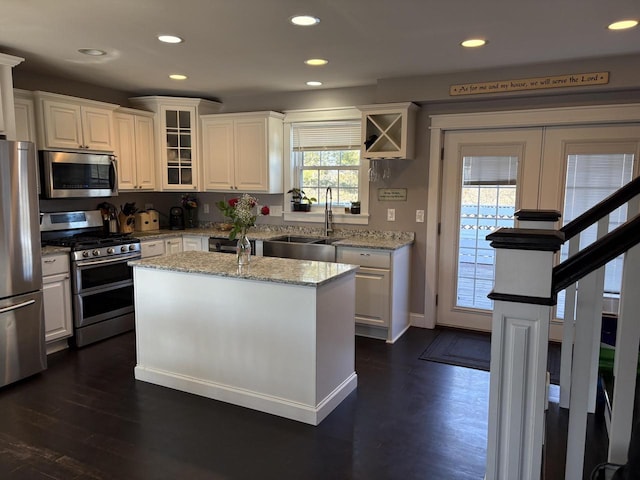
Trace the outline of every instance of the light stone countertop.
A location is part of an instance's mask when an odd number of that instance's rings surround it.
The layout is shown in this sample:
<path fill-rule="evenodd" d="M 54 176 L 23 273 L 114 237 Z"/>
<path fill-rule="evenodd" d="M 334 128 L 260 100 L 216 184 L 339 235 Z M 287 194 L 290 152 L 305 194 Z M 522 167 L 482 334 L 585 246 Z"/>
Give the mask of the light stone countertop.
<path fill-rule="evenodd" d="M 335 231 L 330 238 L 340 238 L 332 245 L 339 246 L 391 250 L 395 250 L 414 243 L 415 237 L 414 232 L 355 230 L 340 229 Z M 326 238 L 317 228 L 285 227 L 284 228 L 260 226 L 252 228 L 247 232 L 250 240 L 270 240 L 285 235 L 301 235 L 322 238 Z M 229 232 L 214 227 L 210 228 L 199 228 L 180 230 L 171 230 L 165 229 L 153 231 L 135 232 L 132 235 L 143 240 L 159 239 L 174 236 L 186 236 L 190 235 L 212 237 L 228 237 Z"/>
<path fill-rule="evenodd" d="M 252 256 L 250 264 L 242 267 L 238 267 L 236 256 L 223 253 L 194 251 L 188 251 L 165 256 L 160 256 L 127 262 L 131 267 L 146 268 L 188 273 L 193 273 L 261 281 L 317 287 L 355 271 L 360 267 L 356 265 L 328 262 L 323 262 L 270 257 Z"/>
<path fill-rule="evenodd" d="M 41 248 L 41 254 L 42 256 L 46 256 L 64 253 L 68 253 L 72 250 L 68 247 L 56 246 L 45 246 Z"/>

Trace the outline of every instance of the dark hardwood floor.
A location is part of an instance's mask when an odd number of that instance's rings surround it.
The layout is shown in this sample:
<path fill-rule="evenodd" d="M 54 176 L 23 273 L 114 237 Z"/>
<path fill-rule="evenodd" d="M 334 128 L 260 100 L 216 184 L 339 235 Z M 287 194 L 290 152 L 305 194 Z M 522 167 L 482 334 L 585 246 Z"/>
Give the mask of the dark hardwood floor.
<path fill-rule="evenodd" d="M 394 479 L 481 480 L 484 475 L 489 379 L 488 372 L 424 361 L 417 358 L 435 336 L 435 331 L 412 328 L 396 344 L 356 337 L 356 367 L 359 387 L 317 427 L 133 380 L 135 337 L 132 332 L 77 350 L 69 350 L 49 356 L 49 370 L 0 390 L 0 479 L 12 479 L 221 479 Z M 562 479 L 567 415 L 552 402 L 547 425 L 546 479 Z M 606 435 L 600 422 L 589 423 L 590 446 L 585 477 L 606 455 Z"/>

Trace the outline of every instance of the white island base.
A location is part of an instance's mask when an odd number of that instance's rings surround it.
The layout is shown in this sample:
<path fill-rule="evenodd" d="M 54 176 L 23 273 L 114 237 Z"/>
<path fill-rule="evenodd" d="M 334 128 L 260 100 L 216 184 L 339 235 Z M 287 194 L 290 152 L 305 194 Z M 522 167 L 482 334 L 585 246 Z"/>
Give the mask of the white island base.
<path fill-rule="evenodd" d="M 354 322 L 355 270 L 317 286 L 283 283 L 147 268 L 141 263 L 134 267 L 137 354 L 136 379 L 230 403 L 317 426 L 330 412 L 356 388 Z"/>

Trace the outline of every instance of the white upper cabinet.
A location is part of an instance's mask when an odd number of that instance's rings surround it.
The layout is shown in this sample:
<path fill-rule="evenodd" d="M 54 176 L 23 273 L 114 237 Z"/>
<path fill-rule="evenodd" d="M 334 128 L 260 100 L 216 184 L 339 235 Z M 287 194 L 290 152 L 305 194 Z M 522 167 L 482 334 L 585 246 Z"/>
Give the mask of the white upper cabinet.
<path fill-rule="evenodd" d="M 267 111 L 232 114 L 207 115 L 202 117 L 203 145 L 204 189 L 211 191 L 233 191 L 275 193 L 283 193 L 283 121 L 284 115 L 276 112 Z"/>
<path fill-rule="evenodd" d="M 5 135 L 8 140 L 16 140 L 16 128 L 14 112 L 14 101 L 12 69 L 25 59 L 13 56 L 0 53 L 0 134 Z"/>
<path fill-rule="evenodd" d="M 415 127 L 416 113 L 419 108 L 416 104 L 408 103 L 382 104 L 361 106 L 357 107 L 362 113 L 362 133 L 361 156 L 367 159 L 414 159 L 415 139 Z"/>
<path fill-rule="evenodd" d="M 113 124 L 113 111 L 118 107 L 117 105 L 44 92 L 35 92 L 38 129 L 39 136 L 38 142 L 41 149 L 84 150 L 113 152 L 115 148 Z"/>
<path fill-rule="evenodd" d="M 37 148 L 36 126 L 35 113 L 35 107 L 32 92 L 18 89 L 14 89 L 14 104 L 16 127 L 16 140 L 21 141 L 29 141 L 35 143 Z"/>
<path fill-rule="evenodd" d="M 212 101 L 194 98 L 155 96 L 130 98 L 132 105 L 155 112 L 156 143 L 158 155 L 157 174 L 161 190 L 170 191 L 178 191 L 199 190 L 199 176 L 201 159 L 200 148 L 200 115 L 218 112 L 221 104 Z"/>
<path fill-rule="evenodd" d="M 116 155 L 118 163 L 118 171 L 119 191 L 131 190 L 139 191 L 144 190 L 154 191 L 156 185 L 155 178 L 155 145 L 153 113 L 121 108 L 114 113 L 114 127 L 116 143 Z"/>

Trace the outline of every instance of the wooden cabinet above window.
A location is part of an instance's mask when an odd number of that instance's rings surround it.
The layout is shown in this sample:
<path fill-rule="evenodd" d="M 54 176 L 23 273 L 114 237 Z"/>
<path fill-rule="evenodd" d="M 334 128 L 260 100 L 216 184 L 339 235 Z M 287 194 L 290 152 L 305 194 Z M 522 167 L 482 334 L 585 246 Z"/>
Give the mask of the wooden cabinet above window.
<path fill-rule="evenodd" d="M 412 103 L 402 103 L 369 105 L 356 107 L 362 112 L 362 133 L 361 156 L 367 159 L 414 159 L 415 143 L 415 131 L 416 113 L 420 107 Z"/>

